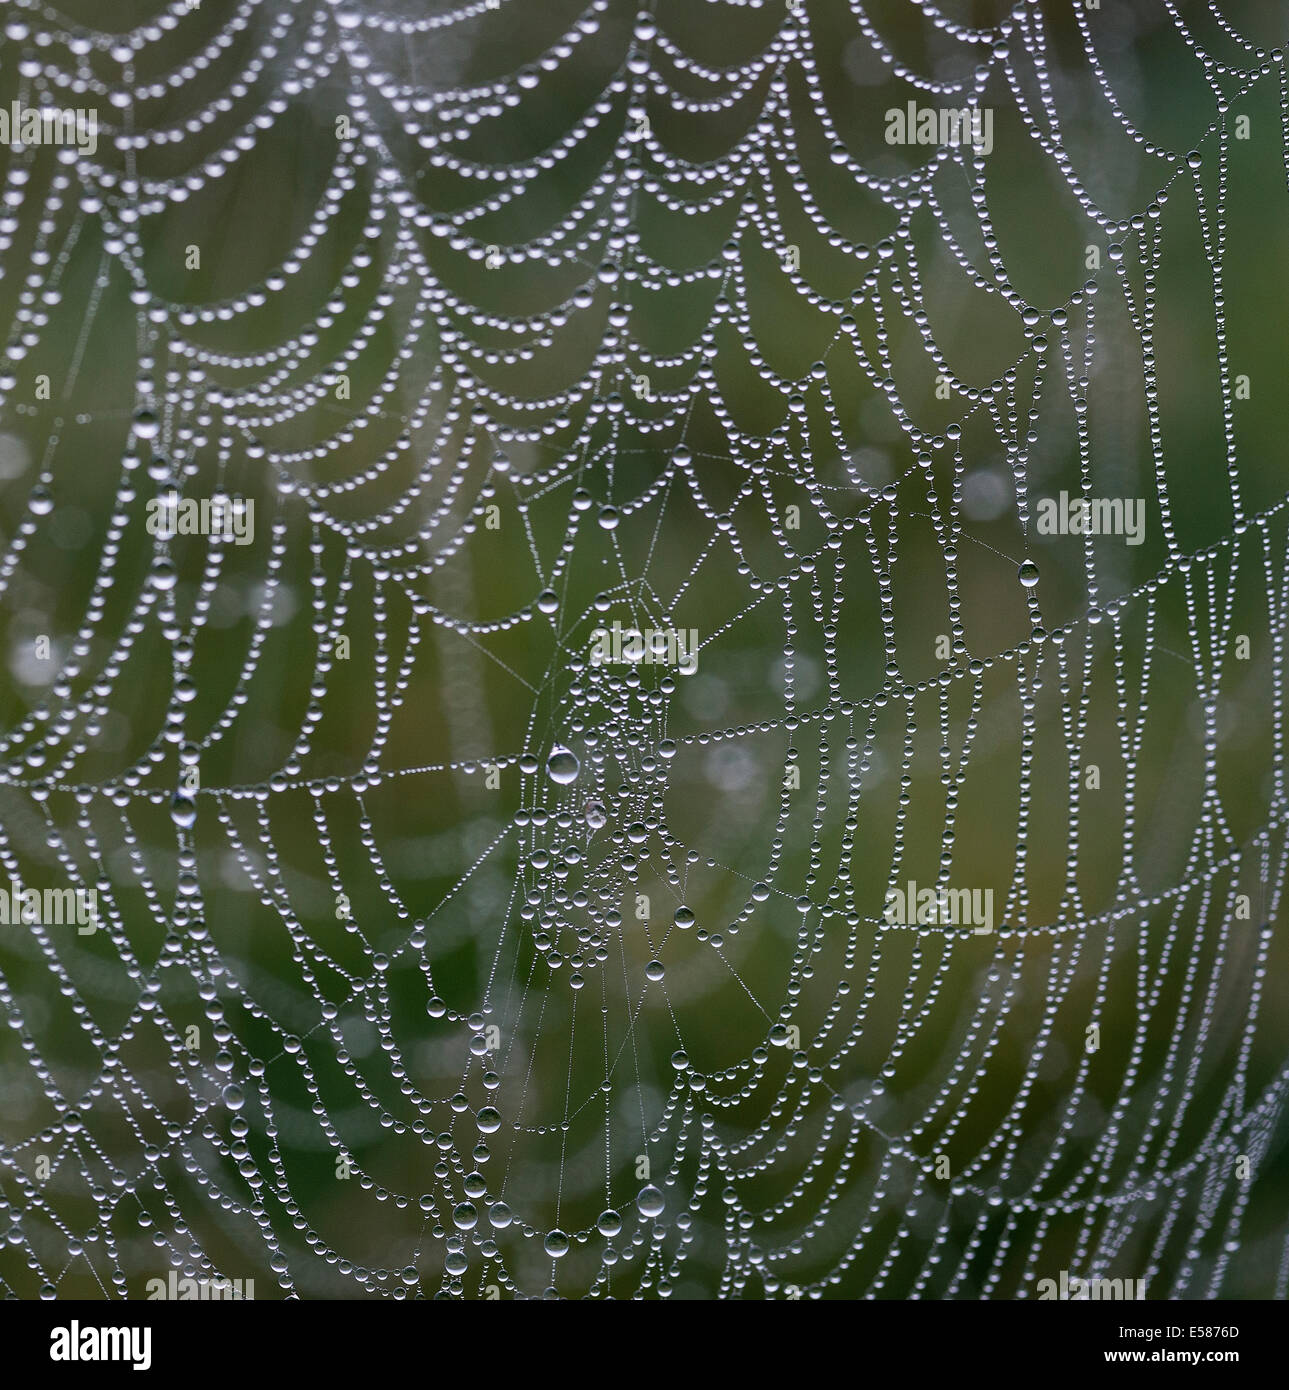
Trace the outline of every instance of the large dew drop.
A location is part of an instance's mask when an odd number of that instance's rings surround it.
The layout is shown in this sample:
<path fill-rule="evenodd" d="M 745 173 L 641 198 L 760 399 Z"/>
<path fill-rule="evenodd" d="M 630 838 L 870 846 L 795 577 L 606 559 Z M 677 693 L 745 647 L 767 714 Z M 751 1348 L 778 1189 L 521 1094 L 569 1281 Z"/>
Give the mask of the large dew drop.
<path fill-rule="evenodd" d="M 580 764 L 576 756 L 567 748 L 557 745 L 552 751 L 547 762 L 547 773 L 551 780 L 559 785 L 569 785 L 577 779 L 580 771 Z"/>
<path fill-rule="evenodd" d="M 655 1218 L 662 1214 L 665 1205 L 662 1192 L 655 1186 L 649 1185 L 641 1189 L 637 1197 L 637 1206 L 642 1215 L 648 1218 Z"/>

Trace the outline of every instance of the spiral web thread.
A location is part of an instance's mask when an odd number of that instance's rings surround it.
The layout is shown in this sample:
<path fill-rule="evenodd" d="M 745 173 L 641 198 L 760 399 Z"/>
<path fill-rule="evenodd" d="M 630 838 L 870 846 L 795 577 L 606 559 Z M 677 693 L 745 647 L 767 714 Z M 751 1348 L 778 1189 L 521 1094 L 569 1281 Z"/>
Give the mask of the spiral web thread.
<path fill-rule="evenodd" d="M 648 15 L 619 4 L 390 9 L 271 1 L 148 10 L 123 34 L 20 0 L 0 48 L 6 100 L 101 111 L 98 151 L 8 150 L 0 293 L 10 324 L 3 390 L 8 690 L 0 862 L 15 880 L 96 890 L 101 930 L 35 923 L 0 928 L 0 992 L 6 1011 L 0 1284 L 8 1295 L 141 1297 L 156 1276 L 259 1278 L 258 1296 L 1030 1297 L 1057 1274 L 1144 1280 L 1148 1297 L 1285 1296 L 1289 1255 L 1273 1160 L 1282 1145 L 1286 1036 L 1263 992 L 1283 964 L 1285 527 L 1283 477 L 1251 467 L 1241 436 L 1250 288 L 1229 207 L 1241 158 L 1270 223 L 1286 167 L 1284 52 L 1245 36 L 1252 8 L 1200 4 L 959 6 L 709 4 Z M 256 500 L 254 543 L 149 533 L 144 506 L 168 490 Z M 1058 492 L 1145 497 L 1148 540 L 1040 535 L 1037 505 Z M 996 147 L 888 148 L 882 112 L 906 105 L 994 110 Z M 995 928 L 884 921 L 886 892 L 905 883 L 995 890 Z M 1186 150 L 1149 139 L 1148 46 L 1193 80 Z M 611 626 L 698 635 L 697 670 L 590 656 Z M 1025 151 L 1048 171 L 1029 224 L 995 223 L 990 173 Z M 1214 453 L 1187 454 L 1177 334 L 1194 343 Z M 1167 297 L 1174 272 L 1203 289 L 1182 318 Z M 184 278 L 186 244 L 201 244 L 207 279 Z M 60 554 L 90 578 L 55 587 Z"/>

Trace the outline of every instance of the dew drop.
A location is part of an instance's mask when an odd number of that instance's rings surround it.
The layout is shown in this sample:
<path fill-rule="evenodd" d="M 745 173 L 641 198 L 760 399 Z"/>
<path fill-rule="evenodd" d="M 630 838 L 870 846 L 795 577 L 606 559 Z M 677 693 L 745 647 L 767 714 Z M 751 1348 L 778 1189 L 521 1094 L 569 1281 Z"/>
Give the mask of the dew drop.
<path fill-rule="evenodd" d="M 156 437 L 159 431 L 160 423 L 156 413 L 147 408 L 142 408 L 134 412 L 132 424 L 134 433 L 141 439 L 151 439 Z"/>
<path fill-rule="evenodd" d="M 567 748 L 557 745 L 552 751 L 547 761 L 547 772 L 551 781 L 559 785 L 569 785 L 577 779 L 580 771 L 580 764 L 576 756 Z"/>
<path fill-rule="evenodd" d="M 661 1214 L 665 1208 L 665 1204 L 662 1192 L 655 1186 L 649 1185 L 641 1189 L 637 1197 L 637 1206 L 643 1216 L 650 1218 L 655 1218 Z"/>
<path fill-rule="evenodd" d="M 173 563 L 168 558 L 160 557 L 154 563 L 151 570 L 151 581 L 155 589 L 162 592 L 173 590 L 177 582 L 177 570 Z"/>

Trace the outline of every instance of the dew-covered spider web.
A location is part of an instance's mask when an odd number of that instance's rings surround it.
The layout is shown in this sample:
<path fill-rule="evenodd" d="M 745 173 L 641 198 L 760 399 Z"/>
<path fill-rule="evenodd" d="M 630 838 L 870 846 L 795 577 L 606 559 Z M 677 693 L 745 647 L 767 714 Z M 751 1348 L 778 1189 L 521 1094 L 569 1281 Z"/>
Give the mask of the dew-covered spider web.
<path fill-rule="evenodd" d="M 1289 618 L 1282 399 L 1289 331 L 1289 7 L 1280 0 L 943 1 L 487 0 L 214 0 L 168 4 L 6 4 L 0 106 L 95 112 L 97 139 L 1 146 L 0 301 L 8 348 L 0 382 L 0 583 L 5 638 L 0 879 L 95 897 L 95 920 L 0 923 L 0 1286 L 7 1296 L 147 1298 L 154 1279 L 249 1280 L 264 1297 L 1037 1298 L 1049 1279 L 1139 1280 L 1147 1298 L 1286 1296 L 1285 636 Z M 234 498 L 253 535 L 148 524 L 160 499 L 182 506 Z M 915 139 L 923 110 L 984 112 L 971 140 Z M 986 920 L 915 908 L 926 889 L 938 904 L 988 904 Z M 1070 500 L 1102 503 L 1103 528 L 1069 526 Z"/>

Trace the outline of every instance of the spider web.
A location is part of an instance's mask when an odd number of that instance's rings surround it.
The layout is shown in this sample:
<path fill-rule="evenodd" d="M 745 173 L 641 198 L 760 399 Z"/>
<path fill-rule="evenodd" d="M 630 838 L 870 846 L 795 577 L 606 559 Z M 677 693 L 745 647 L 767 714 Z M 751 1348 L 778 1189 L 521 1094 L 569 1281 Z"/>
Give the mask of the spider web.
<path fill-rule="evenodd" d="M 0 865 L 18 883 L 96 892 L 100 930 L 31 922 L 0 927 L 4 1095 L 0 1283 L 8 1295 L 142 1297 L 155 1277 L 258 1279 L 258 1296 L 1014 1298 L 1067 1274 L 1144 1281 L 1148 1298 L 1282 1297 L 1289 1277 L 1283 1195 L 1286 1025 L 1265 993 L 1284 969 L 1286 518 L 1275 404 L 1288 102 L 1279 5 L 765 4 L 388 6 L 286 2 L 119 7 L 135 26 L 109 35 L 85 13 L 17 0 L 0 51 L 4 101 L 99 111 L 97 151 L 14 146 L 6 155 L 0 296 L 10 326 L 3 393 L 5 718 Z M 147 503 L 170 494 L 254 502 L 252 542 L 148 531 Z M 1142 499 L 1145 536 L 1045 534 L 1042 505 L 1058 496 Z M 892 927 L 884 905 L 908 884 L 993 894 L 992 930 L 926 920 Z M 989 109 L 994 145 L 888 145 L 887 111 Z"/>

